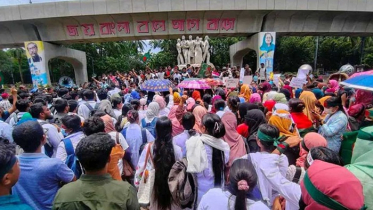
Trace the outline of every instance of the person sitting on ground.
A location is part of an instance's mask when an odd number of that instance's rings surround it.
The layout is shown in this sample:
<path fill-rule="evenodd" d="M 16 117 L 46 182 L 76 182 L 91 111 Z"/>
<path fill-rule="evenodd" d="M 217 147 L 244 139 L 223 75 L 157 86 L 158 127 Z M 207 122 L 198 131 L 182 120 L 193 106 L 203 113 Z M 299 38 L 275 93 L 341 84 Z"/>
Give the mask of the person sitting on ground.
<path fill-rule="evenodd" d="M 252 163 L 244 159 L 236 159 L 233 163 L 229 173 L 229 183 L 227 187 L 226 191 L 224 191 L 220 188 L 214 188 L 208 191 L 202 198 L 199 204 L 198 208 L 199 210 L 206 209 L 220 209 L 224 206 L 229 207 L 226 209 L 236 209 L 259 210 L 270 210 L 264 203 L 260 201 L 256 201 L 252 194 L 254 188 L 257 184 L 258 181 L 258 177 L 252 164 Z"/>
<path fill-rule="evenodd" d="M 59 159 L 55 158 L 50 158 L 42 153 L 42 147 L 46 142 L 46 136 L 44 133 L 43 127 L 36 121 L 27 121 L 16 126 L 13 131 L 13 136 L 15 143 L 21 147 L 24 151 L 24 153 L 18 156 L 20 169 L 20 176 L 18 181 L 12 189 L 14 194 L 18 195 L 22 202 L 24 202 L 31 206 L 33 209 L 48 210 L 52 208 L 53 200 L 58 190 L 61 186 L 61 183 L 68 183 L 76 180 L 73 171 Z"/>
<path fill-rule="evenodd" d="M 12 188 L 17 182 L 19 178 L 20 174 L 20 170 L 19 163 L 15 155 L 16 149 L 14 144 L 13 144 L 7 139 L 0 137 L 0 179 L 1 177 L 0 186 L 0 209 L 5 210 L 17 209 L 18 210 L 33 210 L 30 206 L 22 202 L 16 194 L 12 193 Z"/>
<path fill-rule="evenodd" d="M 136 190 L 129 183 L 115 180 L 107 173 L 109 164 L 111 151 L 115 144 L 109 135 L 101 132 L 83 138 L 78 144 L 76 150 L 76 154 L 85 172 L 78 181 L 66 185 L 59 190 L 54 200 L 53 205 L 54 210 L 64 209 L 75 210 L 88 208 L 91 209 L 95 209 L 99 207 L 103 209 L 140 209 L 136 195 Z"/>

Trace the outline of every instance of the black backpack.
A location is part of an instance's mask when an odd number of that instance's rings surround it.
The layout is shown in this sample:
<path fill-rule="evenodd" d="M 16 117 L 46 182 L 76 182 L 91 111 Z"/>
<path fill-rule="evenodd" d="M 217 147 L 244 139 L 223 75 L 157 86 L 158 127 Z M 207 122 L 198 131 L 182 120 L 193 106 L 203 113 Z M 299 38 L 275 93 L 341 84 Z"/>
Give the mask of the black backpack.
<path fill-rule="evenodd" d="M 100 103 L 96 103 L 94 107 L 94 108 L 88 103 L 84 103 L 86 107 L 90 110 L 89 116 L 92 117 L 98 109 L 99 107 Z"/>

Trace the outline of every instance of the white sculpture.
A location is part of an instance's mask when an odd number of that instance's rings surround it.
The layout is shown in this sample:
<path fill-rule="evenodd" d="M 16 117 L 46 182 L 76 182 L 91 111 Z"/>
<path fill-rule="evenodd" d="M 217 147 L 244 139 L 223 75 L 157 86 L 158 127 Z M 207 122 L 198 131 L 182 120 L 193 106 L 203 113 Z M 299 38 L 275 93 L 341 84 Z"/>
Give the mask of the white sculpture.
<path fill-rule="evenodd" d="M 189 36 L 189 41 L 186 42 L 188 42 L 189 50 L 189 62 L 186 64 L 193 64 L 195 63 L 194 59 L 195 51 L 195 42 L 192 38 L 192 35 Z"/>
<path fill-rule="evenodd" d="M 210 64 L 210 54 L 209 49 L 210 47 L 209 42 L 209 38 L 206 34 L 205 39 L 203 45 L 203 61 L 204 61 L 208 64 Z"/>
<path fill-rule="evenodd" d="M 197 35 L 195 42 L 195 64 L 201 64 L 203 62 L 202 53 L 202 44 L 203 44 L 200 38 Z"/>
<path fill-rule="evenodd" d="M 190 63 L 189 48 L 188 41 L 185 40 L 185 36 L 182 36 L 181 45 L 182 50 L 184 58 L 184 63 L 182 64 L 188 64 Z"/>
<path fill-rule="evenodd" d="M 185 64 L 184 61 L 184 59 L 182 53 L 181 44 L 181 40 L 179 39 L 177 39 L 177 43 L 176 46 L 178 53 L 177 59 L 178 65 Z"/>

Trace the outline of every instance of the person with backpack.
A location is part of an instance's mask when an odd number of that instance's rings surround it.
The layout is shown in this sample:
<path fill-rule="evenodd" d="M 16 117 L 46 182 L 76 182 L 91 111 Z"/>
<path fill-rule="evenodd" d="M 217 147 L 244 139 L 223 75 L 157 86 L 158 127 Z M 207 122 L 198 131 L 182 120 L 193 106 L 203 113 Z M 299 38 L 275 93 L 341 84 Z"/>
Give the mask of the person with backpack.
<path fill-rule="evenodd" d="M 121 175 L 123 171 L 123 163 L 122 159 L 126 150 L 128 150 L 129 146 L 121 133 L 115 131 L 112 121 L 110 116 L 106 114 L 101 112 L 97 112 L 94 116 L 85 121 L 83 127 L 83 131 L 87 137 L 88 136 L 96 133 L 103 132 L 109 134 L 109 135 L 115 143 L 115 145 L 110 156 L 110 160 L 108 168 L 108 173 L 112 175 L 113 178 L 117 180 L 121 180 Z"/>
<path fill-rule="evenodd" d="M 99 108 L 96 105 L 95 97 L 95 93 L 91 90 L 85 90 L 83 93 L 84 100 L 80 105 L 78 109 L 78 115 L 82 116 L 85 120 L 92 116 L 93 116 L 94 112 Z"/>
<path fill-rule="evenodd" d="M 173 143 L 172 138 L 172 131 L 171 120 L 164 116 L 157 120 L 155 128 L 157 136 L 154 142 L 147 143 L 142 152 L 138 163 L 135 178 L 135 185 L 142 189 L 143 179 L 148 178 L 143 174 L 147 174 L 151 169 L 154 173 L 154 183 L 149 192 L 150 198 L 149 202 L 150 208 L 148 209 L 179 209 L 177 205 L 175 205 L 176 201 L 173 200 L 168 185 L 168 175 L 174 163 L 182 158 L 182 153 L 181 148 Z M 139 203 L 144 205 L 141 198 L 139 199 Z M 140 189 L 137 197 L 141 196 Z M 153 180 L 147 180 L 151 183 Z"/>
<path fill-rule="evenodd" d="M 184 128 L 184 129 L 183 133 L 179 134 L 174 137 L 173 138 L 174 143 L 179 146 L 182 150 L 183 154 L 183 157 L 186 157 L 186 141 L 191 137 L 197 135 L 199 135 L 193 128 L 195 124 L 195 117 L 191 112 L 187 112 L 183 114 L 182 119 L 182 124 Z"/>
<path fill-rule="evenodd" d="M 80 166 L 76 166 L 76 161 L 75 150 L 77 145 L 80 141 L 81 139 L 85 137 L 84 133 L 82 131 L 80 118 L 78 116 L 74 115 L 67 115 L 61 119 L 62 125 L 62 127 L 67 135 L 59 144 L 57 150 L 56 158 L 58 158 L 62 160 L 62 161 L 66 163 L 66 165 L 74 171 L 76 177 L 79 178 L 81 174 Z"/>
<path fill-rule="evenodd" d="M 244 159 L 236 159 L 233 163 L 229 173 L 229 183 L 225 191 L 221 188 L 214 188 L 210 190 L 203 196 L 201 201 L 198 207 L 199 210 L 206 209 L 220 209 L 223 207 L 228 207 L 225 209 L 232 209 L 239 210 L 243 209 L 252 210 L 270 210 L 264 203 L 260 201 L 256 201 L 255 197 L 252 194 L 253 190 L 257 184 L 258 180 L 258 177 L 252 163 Z"/>
<path fill-rule="evenodd" d="M 47 143 L 44 146 L 44 150 L 46 155 L 50 157 L 56 157 L 57 149 L 59 144 L 63 138 L 63 135 L 59 132 L 59 128 L 58 128 L 54 125 L 47 122 L 47 120 L 53 119 L 53 117 L 49 108 L 41 103 L 36 103 L 31 106 L 30 111 L 31 116 L 36 119 L 46 132 L 47 139 Z"/>
<path fill-rule="evenodd" d="M 145 118 L 141 120 L 141 127 L 146 129 L 155 137 L 156 137 L 155 128 L 156 122 L 157 122 L 160 109 L 160 108 L 157 102 L 151 102 L 148 107 L 146 112 L 146 116 Z"/>
<path fill-rule="evenodd" d="M 76 180 L 73 171 L 59 159 L 55 158 L 50 158 L 42 153 L 42 148 L 46 143 L 46 137 L 42 126 L 38 122 L 29 120 L 16 126 L 13 131 L 13 136 L 15 143 L 21 147 L 25 152 L 21 154 L 18 157 L 20 169 L 20 174 L 19 179 L 12 189 L 12 194 L 18 195 L 21 201 L 29 205 L 34 209 L 43 210 L 50 210 L 52 207 L 53 200 L 57 192 L 62 185 Z"/>
<path fill-rule="evenodd" d="M 188 166 L 187 172 L 195 174 L 197 178 L 198 188 L 198 203 L 204 194 L 209 190 L 215 187 L 220 187 L 224 186 L 224 174 L 225 166 L 229 160 L 230 146 L 222 138 L 225 134 L 225 128 L 219 116 L 215 114 L 207 113 L 202 117 L 201 126 L 202 135 L 191 137 L 186 143 Z"/>
<path fill-rule="evenodd" d="M 107 173 L 112 151 L 115 146 L 115 144 L 109 135 L 101 132 L 90 135 L 82 139 L 78 144 L 76 150 L 76 155 L 85 171 L 81 178 L 75 182 L 63 186 L 58 192 L 53 203 L 53 210 L 66 209 L 109 209 L 114 210 L 129 209 L 140 209 L 136 196 L 136 189 L 128 183 L 126 182 L 115 180 Z"/>
<path fill-rule="evenodd" d="M 129 151 L 126 151 L 126 155 L 130 153 L 131 161 L 131 162 L 133 166 L 137 166 L 140 154 L 141 154 L 141 148 L 145 146 L 146 143 L 155 141 L 153 136 L 149 131 L 144 128 L 139 127 L 139 115 L 137 111 L 135 110 L 129 110 L 126 117 L 129 123 L 130 123 L 128 127 L 124 128 L 121 133 L 123 133 L 122 134 L 126 140 L 129 146 Z"/>
<path fill-rule="evenodd" d="M 62 121 L 61 121 L 63 117 L 67 116 L 69 111 L 69 107 L 68 103 L 66 99 L 57 99 L 54 103 L 53 105 L 57 113 L 53 116 L 53 118 L 52 122 L 60 127 L 61 127 L 62 123 Z"/>

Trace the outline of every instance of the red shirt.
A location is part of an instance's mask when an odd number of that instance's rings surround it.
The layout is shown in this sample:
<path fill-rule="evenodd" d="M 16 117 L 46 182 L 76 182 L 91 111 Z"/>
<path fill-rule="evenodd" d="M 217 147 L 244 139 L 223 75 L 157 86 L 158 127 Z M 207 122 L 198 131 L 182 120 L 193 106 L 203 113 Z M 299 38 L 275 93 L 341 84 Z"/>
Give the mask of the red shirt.
<path fill-rule="evenodd" d="M 305 129 L 309 128 L 313 125 L 311 121 L 308 118 L 303 112 L 298 113 L 294 112 L 292 112 L 291 115 L 298 129 Z"/>
<path fill-rule="evenodd" d="M 249 129 L 248 125 L 247 125 L 244 123 L 243 123 L 237 126 L 237 132 L 244 137 L 247 138 L 249 137 Z"/>

